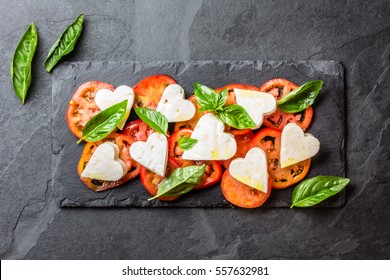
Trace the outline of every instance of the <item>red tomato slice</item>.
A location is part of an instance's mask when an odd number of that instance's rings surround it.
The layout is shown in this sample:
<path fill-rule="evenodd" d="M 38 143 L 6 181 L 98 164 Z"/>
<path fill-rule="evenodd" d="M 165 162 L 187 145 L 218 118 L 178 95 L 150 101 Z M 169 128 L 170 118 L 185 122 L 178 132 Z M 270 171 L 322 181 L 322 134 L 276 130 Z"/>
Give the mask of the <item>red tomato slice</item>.
<path fill-rule="evenodd" d="M 164 178 L 164 177 L 161 176 L 153 172 L 142 166 L 141 165 L 140 174 L 141 182 L 150 195 L 153 196 L 157 195 L 158 190 L 158 186 Z M 168 163 L 167 167 L 166 176 L 167 176 L 176 169 L 180 167 L 179 166 L 173 159 L 168 158 Z M 158 198 L 161 200 L 168 201 L 172 201 L 178 198 L 180 196 L 162 196 Z"/>
<path fill-rule="evenodd" d="M 122 134 L 112 133 L 103 140 L 93 143 L 86 143 L 82 155 L 78 164 L 78 173 L 82 181 L 86 184 L 88 188 L 97 192 L 106 190 L 117 187 L 123 184 L 129 180 L 137 176 L 140 172 L 140 165 L 131 158 L 129 153 L 129 149 L 131 145 L 134 141 L 127 136 Z M 117 144 L 120 150 L 119 157 L 121 160 L 125 162 L 127 169 L 127 173 L 120 179 L 116 181 L 106 181 L 100 180 L 81 177 L 81 175 L 92 155 L 98 146 L 107 141 Z"/>
<path fill-rule="evenodd" d="M 271 192 L 271 183 L 269 182 L 267 193 L 265 193 L 256 189 L 252 188 L 245 184 L 237 180 L 231 176 L 228 170 L 226 170 L 223 175 L 221 185 L 222 192 L 226 200 L 235 205 L 244 208 L 255 208 L 259 207 L 264 204 L 264 203 L 268 198 Z"/>
<path fill-rule="evenodd" d="M 221 166 L 218 161 L 201 161 L 183 160 L 182 155 L 184 151 L 178 145 L 178 140 L 183 137 L 190 137 L 192 133 L 192 129 L 180 129 L 172 134 L 169 138 L 169 145 L 168 156 L 176 161 L 178 165 L 182 167 L 194 165 L 198 165 L 206 164 L 205 172 L 203 174 L 201 182 L 195 189 L 201 189 L 209 187 L 213 185 L 219 181 L 222 175 L 222 170 Z"/>
<path fill-rule="evenodd" d="M 282 131 L 285 126 L 289 123 L 295 123 L 301 127 L 304 131 L 310 124 L 313 116 L 313 109 L 311 106 L 301 112 L 295 113 L 286 113 L 277 108 L 275 112 L 271 115 L 265 116 L 263 123 L 267 127 L 276 129 Z M 266 83 L 259 87 L 259 90 L 263 92 L 267 92 L 271 94 L 278 100 L 282 98 L 298 87 L 298 86 L 291 82 L 285 79 L 281 78 L 278 78 L 267 81 Z"/>
<path fill-rule="evenodd" d="M 286 188 L 301 181 L 307 174 L 310 167 L 311 159 L 308 159 L 293 165 L 283 168 L 280 167 L 280 159 L 281 137 L 281 132 L 277 130 L 268 128 L 264 128 L 257 133 L 249 145 L 248 150 L 254 147 L 259 147 L 265 151 L 267 157 L 268 163 L 268 172 L 271 179 L 272 187 L 277 189 L 281 189 Z"/>
<path fill-rule="evenodd" d="M 147 77 L 142 80 L 137 84 L 135 85 L 134 90 L 135 94 L 134 107 L 144 107 L 152 109 L 156 109 L 159 102 L 166 87 L 171 84 L 176 84 L 176 81 L 168 75 L 159 74 L 161 75 L 156 75 Z"/>
<path fill-rule="evenodd" d="M 237 151 L 235 155 L 231 158 L 227 160 L 220 161 L 220 162 L 225 168 L 229 168 L 230 162 L 236 158 L 242 157 L 240 158 L 245 157 L 246 154 L 248 150 L 248 146 L 255 134 L 249 129 L 246 129 L 242 130 L 233 130 L 229 132 L 234 136 L 237 144 Z"/>
<path fill-rule="evenodd" d="M 94 100 L 96 94 L 98 90 L 103 89 L 108 89 L 112 91 L 115 89 L 113 85 L 104 82 L 96 81 L 92 81 L 81 84 L 78 88 L 73 95 L 66 112 L 66 118 L 68 126 L 71 132 L 78 138 L 82 138 L 82 131 L 85 125 L 90 119 L 101 111 L 96 104 Z"/>
<path fill-rule="evenodd" d="M 152 129 L 145 123 L 140 119 L 139 119 L 132 121 L 125 126 L 121 132 L 121 134 L 127 135 L 129 137 L 134 141 L 142 141 L 146 142 L 148 137 L 155 131 Z"/>

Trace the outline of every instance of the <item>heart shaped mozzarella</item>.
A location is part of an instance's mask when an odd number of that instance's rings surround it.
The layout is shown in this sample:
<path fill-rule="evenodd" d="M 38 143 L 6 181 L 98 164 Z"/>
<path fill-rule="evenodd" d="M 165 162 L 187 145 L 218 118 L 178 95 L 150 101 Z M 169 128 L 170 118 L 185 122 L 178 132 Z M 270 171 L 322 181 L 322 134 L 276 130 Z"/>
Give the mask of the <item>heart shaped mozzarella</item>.
<path fill-rule="evenodd" d="M 105 142 L 97 147 L 90 159 L 80 177 L 109 181 L 116 181 L 123 177 L 126 174 L 127 170 L 126 164 L 119 158 L 119 148 L 116 144 L 109 142 Z"/>
<path fill-rule="evenodd" d="M 143 166 L 161 176 L 165 176 L 168 157 L 167 155 L 168 145 L 166 136 L 160 133 L 155 132 L 149 136 L 146 142 L 140 141 L 133 143 L 130 147 L 130 153 L 131 157 Z"/>
<path fill-rule="evenodd" d="M 95 100 L 96 105 L 98 106 L 100 110 L 104 110 L 127 99 L 128 101 L 126 114 L 124 118 L 118 125 L 119 130 L 123 128 L 130 113 L 134 100 L 134 92 L 132 88 L 125 85 L 120 85 L 122 86 L 118 86 L 114 92 L 108 89 L 101 89 L 96 93 Z"/>
<path fill-rule="evenodd" d="M 199 141 L 189 150 L 185 151 L 182 155 L 182 159 L 195 160 L 223 160 L 228 159 L 235 155 L 237 148 L 236 142 L 233 136 L 229 133 L 224 132 L 225 125 L 211 113 L 208 113 L 200 118 L 190 137 Z"/>
<path fill-rule="evenodd" d="M 184 90 L 180 85 L 176 84 L 172 84 L 167 86 L 164 91 L 162 96 L 158 104 L 156 111 L 160 112 L 167 118 L 168 122 L 176 122 L 190 120 L 195 114 L 196 109 L 193 103 L 185 99 L 185 94 Z"/>
<path fill-rule="evenodd" d="M 319 140 L 312 135 L 308 133 L 304 133 L 302 129 L 298 125 L 294 123 L 290 123 L 285 126 L 282 132 L 281 139 L 281 146 L 280 157 L 281 167 L 283 168 L 294 164 L 312 157 L 318 153 L 320 146 Z"/>
<path fill-rule="evenodd" d="M 267 160 L 266 155 L 264 151 L 260 148 L 253 148 L 248 151 L 245 158 L 237 158 L 232 161 L 229 167 L 229 172 L 232 177 L 245 184 L 251 187 L 266 193 L 268 189 L 268 183 Z"/>
<path fill-rule="evenodd" d="M 276 100 L 271 94 L 263 92 L 249 90 L 239 89 L 235 88 L 234 91 L 236 99 L 237 104 L 243 107 L 247 111 L 249 115 L 256 125 L 257 126 L 251 129 L 257 129 L 262 125 L 264 116 L 273 113 L 276 109 Z"/>

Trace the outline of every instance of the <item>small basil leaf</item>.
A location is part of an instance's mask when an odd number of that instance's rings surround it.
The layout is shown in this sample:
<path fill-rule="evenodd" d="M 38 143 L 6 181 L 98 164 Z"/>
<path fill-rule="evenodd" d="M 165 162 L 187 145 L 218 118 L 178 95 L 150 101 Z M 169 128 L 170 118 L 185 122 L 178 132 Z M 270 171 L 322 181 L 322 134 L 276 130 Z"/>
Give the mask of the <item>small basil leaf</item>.
<path fill-rule="evenodd" d="M 194 94 L 198 104 L 202 107 L 207 107 L 208 109 L 206 110 L 214 110 L 217 106 L 218 108 L 218 97 L 214 90 L 204 85 L 198 83 L 194 83 Z"/>
<path fill-rule="evenodd" d="M 161 133 L 165 135 L 167 135 L 168 125 L 168 121 L 166 117 L 164 115 L 157 111 L 146 108 L 136 108 L 135 111 L 139 118 L 142 120 L 155 131 Z"/>
<path fill-rule="evenodd" d="M 189 192 L 200 183 L 205 170 L 206 165 L 204 164 L 200 166 L 191 166 L 179 168 L 175 169 L 171 174 L 162 181 L 158 187 L 157 195 L 153 197 L 148 199 L 149 201 L 162 196 L 175 196 L 184 194 Z"/>
<path fill-rule="evenodd" d="M 123 101 L 108 108 L 102 111 L 87 122 L 82 132 L 82 138 L 76 143 L 80 143 L 83 140 L 90 142 L 95 142 L 100 140 L 104 138 L 110 134 L 110 133 L 116 129 L 117 125 L 121 122 L 124 117 L 126 113 L 128 99 Z"/>
<path fill-rule="evenodd" d="M 314 80 L 306 83 L 291 92 L 277 102 L 278 108 L 284 112 L 291 113 L 295 113 L 300 112 L 304 110 L 313 104 L 322 86 L 323 81 L 319 80 Z"/>
<path fill-rule="evenodd" d="M 226 89 L 218 93 L 217 94 L 217 99 L 216 103 L 217 105 L 216 110 L 223 110 L 223 108 L 222 108 L 226 102 L 228 93 L 228 89 Z"/>
<path fill-rule="evenodd" d="M 19 42 L 15 50 L 11 65 L 10 72 L 11 79 L 15 94 L 17 95 L 24 105 L 27 94 L 28 89 L 31 83 L 31 63 L 37 46 L 38 40 L 38 36 L 36 28 L 34 24 L 35 23 L 31 23 Z"/>
<path fill-rule="evenodd" d="M 217 117 L 224 123 L 237 129 L 243 129 L 252 128 L 256 126 L 256 125 L 242 106 L 234 104 L 234 105 L 225 106 L 222 111 L 218 111 L 217 113 Z"/>
<path fill-rule="evenodd" d="M 309 207 L 315 205 L 332 196 L 340 192 L 350 181 L 348 178 L 344 178 L 335 176 L 318 176 L 313 178 L 307 179 L 303 181 L 294 189 L 292 197 L 292 203 L 291 207 Z"/>
<path fill-rule="evenodd" d="M 185 137 L 181 137 L 178 141 L 178 145 L 180 149 L 184 150 L 188 150 L 192 148 L 198 141 L 199 140 L 195 139 L 184 136 Z"/>
<path fill-rule="evenodd" d="M 76 43 L 81 34 L 83 27 L 84 18 L 84 14 L 80 14 L 74 22 L 69 26 L 66 29 L 57 40 L 52 47 L 49 52 L 46 59 L 45 64 L 46 72 L 50 72 L 62 57 L 68 54 L 73 50 Z"/>

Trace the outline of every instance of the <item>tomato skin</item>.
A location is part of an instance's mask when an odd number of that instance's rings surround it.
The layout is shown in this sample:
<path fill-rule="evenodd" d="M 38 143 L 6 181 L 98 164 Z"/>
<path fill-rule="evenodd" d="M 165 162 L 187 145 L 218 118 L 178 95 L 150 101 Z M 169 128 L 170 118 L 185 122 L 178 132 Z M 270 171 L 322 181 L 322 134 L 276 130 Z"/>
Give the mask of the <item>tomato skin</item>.
<path fill-rule="evenodd" d="M 71 132 L 78 138 L 82 138 L 82 130 L 87 122 L 94 116 L 101 111 L 96 104 L 94 100 L 96 94 L 98 90 L 103 89 L 108 89 L 112 91 L 115 89 L 113 85 L 104 82 L 98 81 L 90 81 L 86 82 L 79 86 L 73 95 L 66 112 L 66 118 L 68 126 Z"/>
<path fill-rule="evenodd" d="M 224 173 L 222 177 L 221 188 L 223 194 L 226 200 L 235 205 L 239 207 L 246 208 L 256 208 L 262 206 L 267 199 L 270 195 L 271 191 L 271 185 L 269 180 L 268 186 L 267 193 L 254 189 L 243 183 L 237 180 L 231 176 L 228 169 Z"/>
<path fill-rule="evenodd" d="M 301 112 L 295 113 L 286 113 L 277 108 L 273 114 L 264 117 L 263 124 L 268 127 L 276 129 L 282 131 L 285 126 L 289 123 L 295 123 L 301 127 L 304 130 L 308 128 L 311 122 L 313 115 L 313 109 L 311 106 Z M 271 93 L 277 101 L 278 100 L 289 94 L 294 89 L 298 88 L 298 86 L 290 81 L 282 78 L 276 78 L 268 81 L 266 83 L 259 87 L 259 91 Z"/>
<path fill-rule="evenodd" d="M 145 107 L 151 109 L 156 109 L 159 102 L 166 87 L 171 84 L 176 84 L 176 81 L 172 77 L 162 74 L 158 74 L 160 75 L 155 75 L 146 77 L 134 86 L 135 99 L 133 107 Z"/>
<path fill-rule="evenodd" d="M 136 119 L 138 120 L 131 121 L 130 123 L 126 124 L 124 128 L 122 129 L 121 134 L 127 135 L 129 137 L 135 141 L 142 141 L 146 142 L 148 137 L 154 132 L 154 130 L 150 128 L 147 124 L 140 119 Z"/>
<path fill-rule="evenodd" d="M 225 168 L 229 168 L 230 164 L 233 160 L 237 158 L 244 158 L 248 150 L 248 147 L 250 143 L 255 135 L 250 129 L 245 129 L 241 130 L 233 130 L 229 132 L 234 136 L 237 144 L 237 150 L 235 155 L 231 158 L 227 160 L 220 161 L 220 162 Z"/>
<path fill-rule="evenodd" d="M 142 166 L 141 165 L 140 171 L 140 175 L 141 181 L 144 187 L 149 193 L 152 197 L 157 195 L 158 190 L 158 186 L 164 178 L 164 177 L 161 176 L 153 172 Z M 168 157 L 168 162 L 166 176 L 167 176 L 176 169 L 180 167 L 179 166 L 173 159 L 169 158 Z M 175 200 L 180 197 L 178 196 L 161 196 L 157 198 L 164 201 L 171 201 Z"/>
<path fill-rule="evenodd" d="M 277 130 L 269 128 L 264 128 L 257 133 L 252 140 L 249 145 L 248 150 L 255 147 L 259 147 L 265 151 L 267 157 L 268 165 L 268 172 L 271 180 L 272 188 L 279 189 L 283 189 L 288 187 L 301 181 L 307 174 L 310 168 L 311 159 L 305 160 L 293 165 L 283 168 L 280 167 L 280 159 L 281 137 L 281 132 Z"/>
<path fill-rule="evenodd" d="M 194 165 L 198 165 L 206 164 L 205 172 L 202 177 L 201 183 L 193 189 L 201 189 L 209 187 L 217 183 L 220 179 L 222 175 L 222 169 L 220 163 L 217 161 L 201 161 L 183 160 L 182 155 L 184 151 L 178 145 L 178 140 L 183 137 L 190 137 L 193 130 L 185 128 L 174 132 L 169 138 L 168 156 L 174 160 L 180 167 L 184 167 Z"/>
<path fill-rule="evenodd" d="M 87 187 L 94 191 L 98 192 L 103 191 L 120 186 L 131 179 L 139 175 L 140 171 L 140 165 L 130 157 L 129 150 L 130 146 L 134 141 L 130 138 L 125 135 L 114 133 L 112 133 L 104 139 L 100 141 L 93 143 L 86 143 L 81 157 L 78 164 L 78 173 L 81 180 L 85 183 Z M 81 177 L 81 175 L 92 155 L 98 146 L 107 141 L 113 142 L 118 145 L 120 149 L 119 158 L 125 162 L 128 172 L 120 179 L 116 181 L 105 181 Z"/>

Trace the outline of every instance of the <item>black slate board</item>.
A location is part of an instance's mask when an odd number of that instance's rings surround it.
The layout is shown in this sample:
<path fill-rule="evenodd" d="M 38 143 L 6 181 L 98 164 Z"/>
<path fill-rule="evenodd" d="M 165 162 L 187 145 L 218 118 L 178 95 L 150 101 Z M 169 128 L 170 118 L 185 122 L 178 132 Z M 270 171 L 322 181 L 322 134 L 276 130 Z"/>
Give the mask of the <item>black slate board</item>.
<path fill-rule="evenodd" d="M 57 201 L 61 207 L 233 207 L 223 198 L 219 185 L 200 191 L 194 191 L 173 202 L 163 202 L 158 200 L 146 201 L 150 196 L 143 187 L 139 179 L 134 179 L 122 186 L 108 191 L 97 193 L 90 190 L 80 180 L 77 173 L 77 164 L 83 148 L 84 144 L 76 145 L 77 140 L 68 129 L 65 118 L 65 113 L 68 103 L 77 87 L 84 82 L 92 80 L 101 80 L 117 86 L 124 84 L 132 86 L 148 75 L 161 74 L 168 74 L 184 87 L 187 95 L 192 94 L 193 82 L 198 82 L 214 88 L 233 83 L 239 83 L 259 86 L 271 78 L 280 77 L 286 78 L 297 84 L 302 84 L 313 79 L 322 79 L 324 84 L 320 94 L 314 106 L 314 117 L 312 125 L 308 131 L 314 135 L 320 140 L 321 146 L 320 153 L 313 158 L 311 168 L 308 177 L 319 175 L 331 175 L 344 176 L 345 171 L 344 152 L 344 84 L 343 67 L 338 62 L 330 61 L 312 61 L 282 62 L 242 61 L 233 62 L 223 61 L 189 61 L 187 62 L 85 62 L 63 63 L 54 70 L 52 85 L 53 96 L 52 111 L 52 183 Z M 283 190 L 274 190 L 264 207 L 290 207 L 293 187 Z M 345 191 L 338 195 L 319 204 L 323 207 L 342 207 L 345 202 Z"/>

